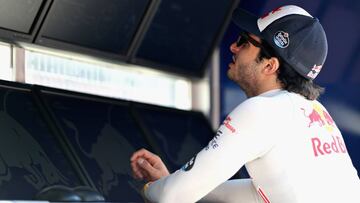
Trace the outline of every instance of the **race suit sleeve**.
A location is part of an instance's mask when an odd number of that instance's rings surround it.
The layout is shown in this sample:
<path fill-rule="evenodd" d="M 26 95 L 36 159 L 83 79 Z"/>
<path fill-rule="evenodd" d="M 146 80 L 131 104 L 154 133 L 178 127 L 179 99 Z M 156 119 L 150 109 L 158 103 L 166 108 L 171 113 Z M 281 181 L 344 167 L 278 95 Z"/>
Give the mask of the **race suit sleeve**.
<path fill-rule="evenodd" d="M 262 201 L 257 193 L 257 192 L 253 184 L 251 179 L 238 179 L 234 180 L 229 180 L 216 187 L 214 190 L 209 193 L 199 201 L 197 202 L 200 203 L 262 203 Z"/>
<path fill-rule="evenodd" d="M 177 202 L 186 203 L 195 202 L 199 200 L 231 177 L 246 163 L 260 157 L 270 150 L 274 146 L 276 133 L 272 133 L 276 122 L 273 118 L 276 112 L 271 108 L 267 108 L 267 98 L 254 98 L 247 100 L 241 104 L 232 112 L 228 116 L 218 130 L 216 134 L 209 144 L 180 169 L 168 176 L 160 179 L 149 185 L 148 189 L 144 191 L 146 198 L 152 202 L 169 203 Z"/>

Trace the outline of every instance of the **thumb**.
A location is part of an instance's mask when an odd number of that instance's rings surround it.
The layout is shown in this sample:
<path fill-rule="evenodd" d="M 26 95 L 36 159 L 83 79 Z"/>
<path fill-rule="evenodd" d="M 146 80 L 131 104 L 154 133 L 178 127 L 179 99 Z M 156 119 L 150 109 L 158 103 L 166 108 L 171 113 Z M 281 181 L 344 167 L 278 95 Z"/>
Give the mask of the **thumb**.
<path fill-rule="evenodd" d="M 137 161 L 138 165 L 146 171 L 151 174 L 156 173 L 156 169 L 146 160 L 142 158 L 139 158 Z"/>

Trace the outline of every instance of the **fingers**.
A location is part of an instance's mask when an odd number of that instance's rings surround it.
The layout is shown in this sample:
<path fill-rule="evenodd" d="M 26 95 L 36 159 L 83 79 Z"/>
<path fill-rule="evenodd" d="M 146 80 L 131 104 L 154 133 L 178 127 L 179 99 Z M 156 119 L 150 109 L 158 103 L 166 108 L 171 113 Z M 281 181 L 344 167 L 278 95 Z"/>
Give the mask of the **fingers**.
<path fill-rule="evenodd" d="M 153 181 L 158 179 L 165 175 L 169 174 L 164 164 L 160 158 L 156 155 L 145 149 L 141 149 L 135 152 L 134 152 L 130 159 L 131 163 L 130 163 L 134 179 L 140 179 L 140 180 L 144 179 L 148 181 Z"/>
<path fill-rule="evenodd" d="M 144 170 L 140 167 L 139 166 L 137 162 L 136 161 L 132 161 L 130 164 L 132 171 L 133 177 L 136 179 L 140 180 L 144 179 L 146 175 Z"/>
<path fill-rule="evenodd" d="M 154 154 L 145 149 L 142 149 L 135 152 L 134 152 L 130 159 L 130 163 L 133 175 L 134 178 L 140 180 L 144 179 L 148 179 L 152 176 L 151 174 L 157 171 L 155 171 L 155 170 L 149 162 L 152 161 L 154 162 L 152 163 L 156 163 L 157 155 Z M 147 159 L 146 161 L 144 160 Z"/>
<path fill-rule="evenodd" d="M 148 173 L 151 174 L 156 174 L 158 170 L 153 167 L 146 159 L 140 158 L 137 161 L 138 165 Z"/>
<path fill-rule="evenodd" d="M 143 148 L 139 150 L 135 152 L 134 152 L 130 159 L 131 161 L 135 161 L 138 157 L 141 157 L 145 155 L 143 154 L 153 154 L 147 150 Z"/>
<path fill-rule="evenodd" d="M 143 169 L 140 165 L 137 170 L 132 170 L 132 174 L 135 179 L 140 180 L 153 181 L 154 179 L 153 174 L 150 174 L 150 172 L 146 170 L 149 170 L 144 168 Z"/>
<path fill-rule="evenodd" d="M 144 178 L 144 176 L 141 171 L 133 171 L 133 177 L 138 180 L 143 180 Z"/>
<path fill-rule="evenodd" d="M 138 179 L 143 179 L 145 175 L 142 170 L 141 167 L 140 168 L 136 162 L 131 162 L 131 167 L 134 177 Z"/>
<path fill-rule="evenodd" d="M 136 179 L 141 180 L 143 179 L 145 175 L 144 175 L 142 170 L 141 172 L 141 168 L 138 165 L 136 161 L 137 161 L 138 158 L 133 155 L 130 160 L 130 164 L 132 171 L 133 177 Z"/>
<path fill-rule="evenodd" d="M 141 157 L 142 158 L 146 159 L 151 165 L 154 165 L 160 162 L 161 162 L 161 160 L 157 155 L 152 153 L 149 151 L 145 149 L 141 149 L 137 151 L 136 151 L 132 156 L 130 160 L 133 161 L 134 161 Z"/>

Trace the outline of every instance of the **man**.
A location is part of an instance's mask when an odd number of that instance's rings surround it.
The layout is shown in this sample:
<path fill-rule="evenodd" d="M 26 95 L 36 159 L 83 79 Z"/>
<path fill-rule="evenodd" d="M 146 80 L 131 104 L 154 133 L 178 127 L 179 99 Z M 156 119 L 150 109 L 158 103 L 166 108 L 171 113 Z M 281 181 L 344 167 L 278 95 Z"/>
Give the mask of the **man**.
<path fill-rule="evenodd" d="M 360 202 L 360 180 L 348 154 L 342 135 L 326 109 L 316 100 L 323 89 L 313 83 L 313 79 L 319 74 L 327 54 L 327 42 L 324 30 L 318 20 L 299 7 L 290 5 L 278 8 L 258 19 L 252 15 L 240 9 L 234 10 L 233 21 L 246 32 L 240 34 L 239 39 L 231 45 L 230 49 L 233 54 L 233 61 L 229 64 L 228 77 L 239 85 L 249 98 L 231 112 L 220 127 L 212 141 L 182 168 L 170 174 L 159 157 L 144 149 L 135 152 L 131 158 L 131 165 L 135 177 L 149 181 L 144 188 L 144 197 L 151 202 L 195 202 L 200 200 L 206 202 L 244 202 L 287 203 Z M 229 180 L 235 173 L 244 165 L 252 179 Z"/>

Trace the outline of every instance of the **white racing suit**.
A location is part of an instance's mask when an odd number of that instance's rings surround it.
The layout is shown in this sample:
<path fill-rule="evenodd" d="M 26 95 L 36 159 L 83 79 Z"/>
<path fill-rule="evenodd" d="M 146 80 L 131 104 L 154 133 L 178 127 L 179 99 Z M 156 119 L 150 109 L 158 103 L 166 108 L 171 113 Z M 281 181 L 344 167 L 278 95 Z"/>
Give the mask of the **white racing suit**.
<path fill-rule="evenodd" d="M 192 203 L 197 201 L 204 202 L 269 203 L 348 203 L 353 202 L 360 203 L 360 183 L 359 178 L 349 156 L 342 136 L 334 121 L 324 107 L 317 101 L 310 101 L 299 95 L 282 90 L 273 90 L 249 99 L 242 103 L 230 113 L 218 130 L 215 136 L 204 149 L 197 154 L 179 170 L 150 184 L 148 188 L 144 191 L 146 198 L 152 202 L 171 203 Z M 235 174 L 244 164 L 251 178 L 226 181 Z"/>

